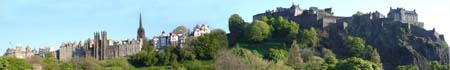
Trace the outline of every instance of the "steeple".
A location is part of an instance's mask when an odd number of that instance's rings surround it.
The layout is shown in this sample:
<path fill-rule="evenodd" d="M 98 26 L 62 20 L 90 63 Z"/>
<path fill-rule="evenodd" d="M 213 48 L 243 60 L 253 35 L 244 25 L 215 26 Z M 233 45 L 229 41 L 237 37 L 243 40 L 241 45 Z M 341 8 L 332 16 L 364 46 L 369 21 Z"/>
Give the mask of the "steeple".
<path fill-rule="evenodd" d="M 145 33 L 144 29 L 142 25 L 142 17 L 140 12 L 139 17 L 139 27 L 137 33 L 137 39 L 140 40 L 145 38 Z"/>
<path fill-rule="evenodd" d="M 143 28 L 142 25 L 142 17 L 140 12 L 139 17 L 139 28 Z"/>

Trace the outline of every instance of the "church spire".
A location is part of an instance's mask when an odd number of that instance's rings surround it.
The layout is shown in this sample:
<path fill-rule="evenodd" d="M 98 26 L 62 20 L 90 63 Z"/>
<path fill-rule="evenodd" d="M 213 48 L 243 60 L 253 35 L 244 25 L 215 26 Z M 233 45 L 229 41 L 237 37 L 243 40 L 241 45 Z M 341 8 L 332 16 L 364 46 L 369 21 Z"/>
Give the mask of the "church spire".
<path fill-rule="evenodd" d="M 142 17 L 140 12 L 139 17 L 139 28 L 143 28 L 142 25 Z"/>
<path fill-rule="evenodd" d="M 137 39 L 140 40 L 145 38 L 145 33 L 142 23 L 142 17 L 140 12 L 139 17 L 139 27 L 137 31 Z"/>

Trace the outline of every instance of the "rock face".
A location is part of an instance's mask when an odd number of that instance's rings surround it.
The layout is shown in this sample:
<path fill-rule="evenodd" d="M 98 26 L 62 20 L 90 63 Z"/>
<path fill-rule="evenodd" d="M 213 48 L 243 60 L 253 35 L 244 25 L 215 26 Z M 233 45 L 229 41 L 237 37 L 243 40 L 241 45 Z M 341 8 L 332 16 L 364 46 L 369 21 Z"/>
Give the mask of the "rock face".
<path fill-rule="evenodd" d="M 300 10 L 298 5 L 294 5 L 290 8 L 278 8 L 275 10 L 255 15 L 253 20 L 259 19 L 263 16 L 276 17 L 283 17 L 296 22 L 299 24 L 301 29 L 304 29 L 312 27 L 316 28 L 321 39 L 319 47 L 331 48 L 334 53 L 336 53 L 338 58 L 345 58 L 349 56 L 345 53 L 348 51 L 344 47 L 345 38 L 349 35 L 365 39 L 367 45 L 370 45 L 377 49 L 380 54 L 384 70 L 395 70 L 396 67 L 400 65 L 416 65 L 422 70 L 429 70 L 428 63 L 432 61 L 438 61 L 443 64 L 450 64 L 449 49 L 446 43 L 443 36 L 433 30 L 425 30 L 423 27 L 423 23 L 417 21 L 417 14 L 413 11 L 408 11 L 402 8 L 392 9 L 389 13 L 388 18 L 378 12 L 368 13 L 364 14 L 362 13 L 354 15 L 350 17 L 343 17 L 333 16 L 333 12 L 331 12 L 331 8 L 327 8 L 323 10 L 313 7 L 308 10 Z"/>

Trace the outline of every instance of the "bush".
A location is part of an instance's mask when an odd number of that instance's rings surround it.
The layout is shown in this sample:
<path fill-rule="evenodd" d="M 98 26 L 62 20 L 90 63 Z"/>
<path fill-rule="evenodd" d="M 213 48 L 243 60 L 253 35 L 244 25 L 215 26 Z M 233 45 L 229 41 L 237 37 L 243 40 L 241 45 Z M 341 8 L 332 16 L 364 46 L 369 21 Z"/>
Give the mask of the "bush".
<path fill-rule="evenodd" d="M 417 66 L 411 65 L 403 65 L 401 66 L 397 66 L 396 69 L 399 70 L 418 70 Z"/>
<path fill-rule="evenodd" d="M 246 33 L 245 35 L 249 42 L 253 42 L 253 43 L 257 42 L 261 42 L 265 40 L 270 36 L 271 28 L 267 23 L 259 20 L 256 20 L 251 23 L 253 24 L 250 24 L 247 28 L 245 32 Z"/>
<path fill-rule="evenodd" d="M 352 58 L 348 58 L 340 62 L 336 65 L 336 70 L 381 70 L 381 68 L 376 64 L 372 62 L 364 60 L 360 58 L 354 57 L 350 57 Z"/>
<path fill-rule="evenodd" d="M 31 64 L 27 63 L 25 60 L 12 57 L 0 57 L 0 70 L 31 70 L 32 68 Z"/>
<path fill-rule="evenodd" d="M 134 66 L 133 66 L 128 62 L 126 58 L 113 58 L 113 59 L 101 61 L 102 66 L 106 67 L 105 68 L 105 69 L 110 70 L 129 70 L 134 69 Z"/>
<path fill-rule="evenodd" d="M 274 61 L 276 62 L 281 61 L 286 59 L 287 57 L 288 52 L 286 50 L 280 49 L 276 49 L 270 48 L 272 49 L 269 49 L 270 54 L 269 52 L 269 58 Z"/>

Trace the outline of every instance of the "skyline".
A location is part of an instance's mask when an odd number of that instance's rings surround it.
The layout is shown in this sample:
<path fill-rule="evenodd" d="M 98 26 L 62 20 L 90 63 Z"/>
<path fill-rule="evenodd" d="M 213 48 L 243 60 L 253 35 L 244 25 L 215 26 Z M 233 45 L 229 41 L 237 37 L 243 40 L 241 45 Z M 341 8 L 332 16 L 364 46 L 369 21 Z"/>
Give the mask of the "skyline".
<path fill-rule="evenodd" d="M 303 9 L 307 9 L 313 6 L 323 9 L 332 7 L 336 16 L 350 16 L 358 11 L 366 13 L 378 11 L 386 16 L 390 7 L 394 8 L 401 7 L 407 10 L 416 10 L 419 16 L 419 20 L 425 24 L 425 29 L 429 30 L 435 28 L 437 32 L 448 37 L 450 34 L 447 27 L 450 21 L 444 18 L 450 18 L 450 14 L 445 12 L 450 12 L 450 8 L 445 6 L 450 4 L 450 1 L 442 0 L 424 1 L 412 0 L 414 1 L 392 0 L 369 1 L 348 0 L 344 1 L 326 0 L 319 1 L 311 0 L 285 0 L 279 1 L 275 0 L 255 0 L 241 1 L 237 0 L 217 1 L 216 0 L 194 1 L 159 0 L 150 1 L 140 0 L 135 1 L 127 0 L 120 0 L 108 1 L 98 0 L 94 1 L 86 0 L 70 0 L 66 1 L 48 0 L 40 1 L 18 0 L 0 0 L 0 24 L 5 24 L 0 27 L 2 33 L 0 43 L 1 47 L 0 52 L 3 55 L 7 48 L 14 48 L 20 42 L 23 48 L 28 45 L 33 48 L 37 48 L 41 47 L 50 46 L 57 49 L 61 42 L 76 42 L 85 40 L 93 37 L 93 33 L 99 31 L 107 31 L 109 39 L 116 40 L 120 40 L 136 38 L 139 20 L 139 13 L 142 13 L 143 24 L 147 38 L 150 38 L 161 33 L 163 31 L 169 32 L 179 25 L 183 25 L 191 29 L 197 24 L 208 24 L 212 30 L 218 28 L 228 31 L 228 17 L 235 13 L 240 15 L 247 22 L 251 22 L 253 15 L 280 7 L 290 7 L 292 3 L 297 4 Z"/>

